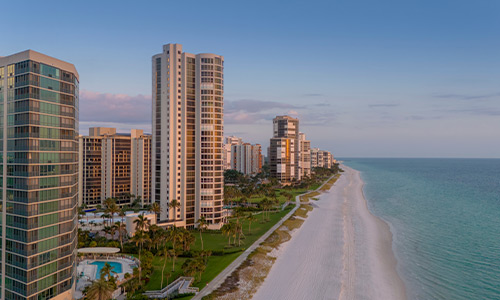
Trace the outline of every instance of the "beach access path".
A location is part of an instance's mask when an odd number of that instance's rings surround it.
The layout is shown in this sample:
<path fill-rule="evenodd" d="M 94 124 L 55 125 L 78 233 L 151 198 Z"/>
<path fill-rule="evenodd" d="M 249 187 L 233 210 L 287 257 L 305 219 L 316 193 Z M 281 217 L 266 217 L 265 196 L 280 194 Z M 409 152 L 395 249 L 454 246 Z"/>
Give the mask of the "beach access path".
<path fill-rule="evenodd" d="M 293 215 L 300 205 L 300 197 L 301 195 L 297 195 L 295 201 L 296 206 L 286 215 L 263 235 L 250 246 L 227 267 L 220 273 L 211 281 L 198 293 L 191 300 L 199 300 L 208 295 L 218 288 L 226 279 L 234 271 L 247 259 L 248 255 L 254 251 L 263 242 L 277 229 L 288 219 Z M 318 191 L 332 178 L 336 175 L 333 175 L 320 186 L 317 190 Z"/>
<path fill-rule="evenodd" d="M 280 299 L 294 300 L 311 299 L 361 299 L 402 300 L 406 298 L 404 285 L 396 270 L 397 263 L 392 251 L 392 235 L 387 224 L 369 212 L 362 190 L 363 184 L 358 171 L 342 166 L 345 171 L 330 190 L 321 194 L 318 201 L 311 200 L 315 207 L 302 226 L 293 233 L 290 241 L 280 246 L 278 257 L 264 282 L 252 298 L 257 300 Z"/>

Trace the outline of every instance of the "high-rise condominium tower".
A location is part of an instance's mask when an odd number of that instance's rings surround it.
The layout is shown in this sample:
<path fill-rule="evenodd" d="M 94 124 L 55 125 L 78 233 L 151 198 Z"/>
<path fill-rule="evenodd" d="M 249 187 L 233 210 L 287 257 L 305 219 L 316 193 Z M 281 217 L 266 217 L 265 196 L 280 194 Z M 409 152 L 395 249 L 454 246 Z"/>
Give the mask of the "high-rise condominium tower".
<path fill-rule="evenodd" d="M 223 129 L 223 57 L 215 54 L 191 54 L 182 51 L 182 45 L 176 44 L 163 45 L 163 52 L 152 57 L 153 105 L 153 142 L 152 153 L 153 169 L 152 198 L 161 205 L 160 223 L 166 222 L 180 226 L 193 226 L 200 216 L 204 216 L 212 226 L 217 226 L 222 222 L 223 190 L 223 161 L 222 157 Z M 169 204 L 175 199 L 180 203 L 180 207 L 172 208 Z"/>
<path fill-rule="evenodd" d="M 270 140 L 269 156 L 270 170 L 270 174 L 282 182 L 287 183 L 293 180 L 300 180 L 299 159 L 300 159 L 299 142 L 299 120 L 288 116 L 278 116 L 273 119 L 273 136 Z"/>
<path fill-rule="evenodd" d="M 9 56 L 0 58 L 0 147 L 2 172 L 0 173 L 2 184 L 0 191 L 1 203 L 1 299 L 29 300 L 52 299 L 73 299 L 76 274 L 78 157 L 78 73 L 72 64 L 29 50 Z"/>

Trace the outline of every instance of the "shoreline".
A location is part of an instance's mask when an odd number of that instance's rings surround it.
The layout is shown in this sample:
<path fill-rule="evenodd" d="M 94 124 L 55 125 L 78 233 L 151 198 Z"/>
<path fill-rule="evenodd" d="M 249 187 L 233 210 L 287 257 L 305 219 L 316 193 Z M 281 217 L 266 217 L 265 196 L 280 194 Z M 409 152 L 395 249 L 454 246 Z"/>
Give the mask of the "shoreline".
<path fill-rule="evenodd" d="M 406 290 L 403 282 L 397 271 L 397 261 L 392 248 L 392 234 L 388 224 L 371 213 L 363 193 L 363 182 L 358 171 L 343 165 L 344 173 L 330 190 L 323 192 L 317 201 L 311 200 L 314 209 L 301 227 L 293 232 L 291 240 L 282 245 L 279 250 L 279 255 L 264 282 L 254 295 L 254 299 L 389 299 L 406 299 Z"/>

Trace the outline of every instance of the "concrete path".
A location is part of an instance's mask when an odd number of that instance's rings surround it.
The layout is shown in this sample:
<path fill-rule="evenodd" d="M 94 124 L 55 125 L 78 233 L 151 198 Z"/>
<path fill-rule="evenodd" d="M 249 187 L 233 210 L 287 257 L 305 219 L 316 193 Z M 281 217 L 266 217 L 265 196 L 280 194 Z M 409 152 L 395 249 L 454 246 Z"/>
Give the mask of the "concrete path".
<path fill-rule="evenodd" d="M 248 255 L 254 251 L 263 242 L 288 219 L 289 219 L 298 208 L 301 204 L 300 200 L 300 196 L 309 193 L 309 192 L 296 196 L 296 206 L 286 215 L 255 242 L 237 258 L 227 267 L 220 273 L 210 282 L 198 293 L 191 300 L 201 300 L 204 296 L 208 295 L 218 288 L 226 279 L 235 270 L 247 259 Z M 329 180 L 335 176 L 334 174 L 333 176 L 326 180 L 321 186 L 316 189 L 318 192 Z"/>

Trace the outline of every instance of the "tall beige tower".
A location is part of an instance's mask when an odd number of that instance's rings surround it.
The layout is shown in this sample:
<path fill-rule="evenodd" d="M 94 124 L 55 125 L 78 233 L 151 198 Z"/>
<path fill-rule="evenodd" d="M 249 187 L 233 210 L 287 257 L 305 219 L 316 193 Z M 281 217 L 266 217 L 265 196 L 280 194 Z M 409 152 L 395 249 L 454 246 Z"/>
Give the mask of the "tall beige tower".
<path fill-rule="evenodd" d="M 152 175 L 152 199 L 161 205 L 160 223 L 192 227 L 200 216 L 204 216 L 213 227 L 219 227 L 222 221 L 223 191 L 223 160 L 222 156 L 223 142 L 223 71 L 224 57 L 213 54 L 194 54 L 183 52 L 181 44 L 168 44 L 163 46 L 163 52 L 152 57 L 153 118 Z M 169 204 L 175 198 L 181 205 L 174 210 Z"/>
<path fill-rule="evenodd" d="M 0 259 L 1 271 L 1 299 L 39 299 L 72 300 L 76 281 L 77 209 L 78 175 L 78 113 L 79 77 L 75 68 L 72 64 L 29 50 L 12 55 L 0 58 L 0 145 L 2 171 L 0 177 L 2 188 L 0 193 L 1 201 L 1 255 Z"/>

